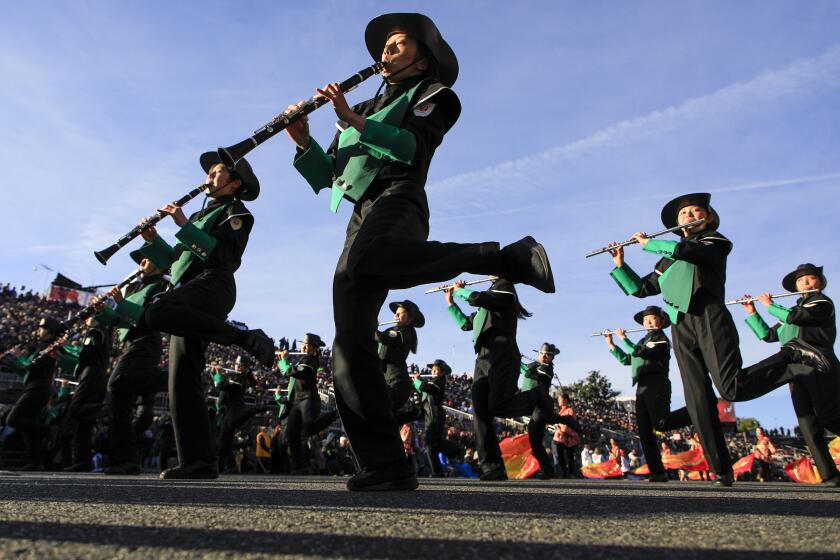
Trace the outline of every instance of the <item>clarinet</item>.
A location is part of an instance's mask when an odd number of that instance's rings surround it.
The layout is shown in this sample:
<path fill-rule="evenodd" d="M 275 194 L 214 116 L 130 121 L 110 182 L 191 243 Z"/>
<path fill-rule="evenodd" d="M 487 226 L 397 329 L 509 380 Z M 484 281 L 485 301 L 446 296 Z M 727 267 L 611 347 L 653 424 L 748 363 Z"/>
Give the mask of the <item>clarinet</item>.
<path fill-rule="evenodd" d="M 221 160 L 229 169 L 240 159 L 255 148 L 280 132 L 293 123 L 327 103 L 328 99 L 320 95 L 314 95 L 303 106 L 290 112 L 284 112 L 277 115 L 270 121 L 253 132 L 252 136 L 238 143 L 225 148 L 218 148 L 218 153 Z M 384 65 L 381 61 L 361 70 L 346 80 L 340 83 L 341 92 L 349 92 L 361 83 L 374 75 L 382 72 Z"/>
<path fill-rule="evenodd" d="M 102 250 L 94 252 L 94 255 L 101 264 L 105 265 L 110 258 L 119 250 L 141 234 L 145 230 L 158 222 L 165 216 L 157 211 L 155 214 L 146 218 L 141 225 L 137 225 L 127 233 L 118 239 L 117 242 Z M 201 184 L 180 198 L 171 203 L 176 206 L 182 207 L 188 202 L 203 192 L 208 188 L 208 184 Z"/>

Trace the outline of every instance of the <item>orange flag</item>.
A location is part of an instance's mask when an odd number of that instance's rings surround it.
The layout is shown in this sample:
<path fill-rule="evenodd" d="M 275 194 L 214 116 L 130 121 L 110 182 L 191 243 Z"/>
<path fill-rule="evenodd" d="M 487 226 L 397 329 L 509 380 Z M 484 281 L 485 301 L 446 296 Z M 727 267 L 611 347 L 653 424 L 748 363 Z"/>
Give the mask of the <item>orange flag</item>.
<path fill-rule="evenodd" d="M 750 454 L 743 457 L 734 463 L 732 468 L 735 475 L 739 474 L 746 473 L 751 471 L 755 458 L 754 454 Z"/>
<path fill-rule="evenodd" d="M 509 478 L 514 479 L 524 479 L 528 478 L 539 471 L 539 465 L 537 461 L 533 456 L 531 452 L 528 434 L 521 434 L 513 437 L 504 439 L 500 444 L 501 449 L 506 471 Z"/>
<path fill-rule="evenodd" d="M 709 469 L 705 456 L 700 448 L 696 448 L 683 452 L 662 457 L 663 465 L 668 469 L 674 470 L 681 469 L 688 471 L 708 471 Z"/>
<path fill-rule="evenodd" d="M 820 483 L 822 480 L 815 467 L 813 467 L 809 456 L 804 456 L 799 459 L 789 462 L 784 468 L 785 473 L 795 482 L 799 483 L 814 484 Z"/>
<path fill-rule="evenodd" d="M 644 464 L 637 468 L 631 472 L 635 475 L 643 476 L 651 474 L 650 473 L 648 464 Z"/>
<path fill-rule="evenodd" d="M 614 458 L 605 462 L 582 466 L 581 471 L 584 477 L 589 478 L 596 478 L 600 479 L 607 478 L 620 477 L 622 474 L 621 469 L 616 460 Z"/>

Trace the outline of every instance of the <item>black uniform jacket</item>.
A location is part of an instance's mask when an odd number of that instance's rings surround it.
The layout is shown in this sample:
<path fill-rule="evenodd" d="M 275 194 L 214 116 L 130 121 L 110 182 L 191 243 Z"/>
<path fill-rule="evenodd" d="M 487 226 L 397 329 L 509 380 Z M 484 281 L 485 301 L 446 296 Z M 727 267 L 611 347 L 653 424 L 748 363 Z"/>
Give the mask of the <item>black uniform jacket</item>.
<path fill-rule="evenodd" d="M 378 331 L 376 334 L 377 341 L 382 345 L 379 350 L 379 356 L 386 364 L 390 363 L 404 365 L 410 352 L 416 352 L 417 348 L 417 337 L 415 328 L 411 326 L 404 326 L 398 325 L 383 331 Z"/>
<path fill-rule="evenodd" d="M 670 353 L 671 349 L 670 341 L 661 329 L 657 329 L 651 331 L 636 344 L 636 349 L 632 354 L 633 356 L 644 359 L 644 364 L 637 369 L 638 382 L 641 384 L 645 376 L 652 375 L 663 375 L 667 377 L 669 370 Z"/>
<path fill-rule="evenodd" d="M 689 311 L 695 311 L 695 306 L 711 301 L 723 303 L 725 292 L 726 270 L 727 258 L 733 247 L 733 243 L 717 231 L 703 231 L 680 240 L 673 254 L 674 258 L 696 265 L 693 284 L 692 301 Z M 653 272 L 642 278 L 642 288 L 634 295 L 640 298 L 662 293 L 657 279 L 675 262 L 669 258 L 662 258 L 656 265 Z M 693 297 L 699 295 L 707 297 Z"/>
<path fill-rule="evenodd" d="M 251 371 L 244 372 L 232 372 L 219 383 L 220 399 L 222 391 L 224 394 L 223 404 L 228 406 L 243 403 L 245 394 L 249 386 L 256 384 L 256 379 Z"/>
<path fill-rule="evenodd" d="M 152 330 L 146 323 L 144 319 L 145 316 L 141 316 L 141 320 L 134 326 L 129 328 L 123 343 L 145 343 L 157 345 L 160 350 L 161 339 L 161 335 L 159 331 Z M 167 287 L 167 283 L 164 279 L 163 275 L 156 275 L 152 276 L 144 276 L 140 282 L 132 282 L 126 288 L 126 297 L 135 293 L 154 283 L 158 284 L 151 291 L 146 298 L 146 303 L 153 301 L 156 295 L 165 291 Z"/>
<path fill-rule="evenodd" d="M 833 347 L 836 339 L 836 321 L 833 301 L 822 292 L 814 292 L 803 296 L 797 300 L 796 305 L 790 309 L 786 323 L 800 327 L 798 338 L 818 349 L 830 357 L 834 355 Z M 768 342 L 775 342 L 779 340 L 778 331 L 780 323 L 772 328 L 764 340 Z"/>
<path fill-rule="evenodd" d="M 527 370 L 524 374 L 527 378 L 537 381 L 540 388 L 545 389 L 549 389 L 554 376 L 553 364 L 544 364 L 535 361 L 528 365 Z"/>
<path fill-rule="evenodd" d="M 482 346 L 485 340 L 489 340 L 500 334 L 516 337 L 518 318 L 518 297 L 513 283 L 503 279 L 496 279 L 487 291 L 472 293 L 467 300 L 470 305 L 486 309 L 488 313 L 481 332 L 476 339 L 475 346 L 476 351 Z M 462 330 L 472 330 L 477 313 L 473 313 L 468 318 L 467 324 L 463 326 Z"/>
<path fill-rule="evenodd" d="M 428 395 L 423 404 L 424 411 L 427 423 L 435 421 L 442 422 L 444 418 L 444 412 L 443 407 L 445 402 L 446 384 L 446 375 L 440 375 L 428 380 L 424 380 L 420 386 L 420 390 Z"/>
<path fill-rule="evenodd" d="M 254 222 L 254 218 L 241 201 L 231 196 L 227 196 L 216 199 L 207 199 L 210 201 L 204 209 L 190 216 L 189 221 L 194 222 L 225 203 L 232 203 L 220 213 L 209 232 L 217 240 L 217 244 L 205 262 L 199 258 L 193 259 L 188 269 L 181 279 L 181 283 L 185 283 L 207 270 L 215 270 L 227 272 L 233 274 L 239 267 Z"/>
<path fill-rule="evenodd" d="M 319 357 L 307 355 L 302 357 L 296 364 L 292 365 L 288 374 L 296 379 L 294 390 L 294 400 L 300 400 L 314 397 L 318 397 L 317 384 L 317 373 L 319 365 Z"/>
<path fill-rule="evenodd" d="M 376 199 L 380 196 L 397 196 L 410 200 L 427 218 L 429 214 L 428 203 L 424 188 L 430 164 L 436 149 L 442 141 L 447 129 L 447 121 L 444 115 L 452 110 L 444 105 L 460 108 L 457 98 L 452 90 L 443 90 L 429 100 L 436 106 L 429 112 L 415 112 L 411 108 L 435 89 L 440 88 L 440 84 L 431 81 L 416 92 L 400 128 L 414 133 L 416 141 L 416 149 L 412 165 L 396 161 L 385 163 L 358 203 Z M 384 108 L 424 78 L 416 76 L 398 84 L 387 85 L 380 96 L 354 106 L 352 111 L 366 117 Z M 326 153 L 334 159 L 337 151 L 339 134 L 338 132 Z M 336 125 L 342 129 L 350 125 L 341 121 Z"/>
<path fill-rule="evenodd" d="M 82 342 L 82 346 L 76 371 L 78 376 L 83 375 L 85 371 L 95 371 L 103 374 L 108 370 L 110 363 L 111 335 L 112 333 L 110 328 L 92 327 L 88 329 Z"/>

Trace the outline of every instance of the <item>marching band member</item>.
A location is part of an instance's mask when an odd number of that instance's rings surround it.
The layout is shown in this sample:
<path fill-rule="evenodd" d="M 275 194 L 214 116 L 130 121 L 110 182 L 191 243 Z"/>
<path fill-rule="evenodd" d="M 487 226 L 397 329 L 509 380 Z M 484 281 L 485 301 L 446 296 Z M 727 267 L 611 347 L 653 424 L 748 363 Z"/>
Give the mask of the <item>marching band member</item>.
<path fill-rule="evenodd" d="M 384 366 L 384 374 L 393 413 L 395 414 L 406 405 L 413 391 L 413 386 L 408 374 L 407 360 L 409 353 L 416 353 L 418 343 L 416 329 L 424 326 L 425 318 L 417 305 L 409 300 L 398 302 L 390 302 L 389 307 L 394 314 L 395 325 L 383 331 L 377 331 L 376 336 L 379 346 L 379 356 Z"/>

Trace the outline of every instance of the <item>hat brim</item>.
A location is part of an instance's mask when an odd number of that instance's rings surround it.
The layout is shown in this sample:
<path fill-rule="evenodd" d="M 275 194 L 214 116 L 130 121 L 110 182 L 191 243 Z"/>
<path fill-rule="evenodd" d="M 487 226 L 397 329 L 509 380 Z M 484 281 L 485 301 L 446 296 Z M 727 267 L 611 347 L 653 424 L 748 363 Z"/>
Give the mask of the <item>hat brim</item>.
<path fill-rule="evenodd" d="M 406 301 L 390 302 L 388 308 L 394 314 L 400 306 L 404 307 L 412 317 L 412 326 L 416 328 L 422 328 L 425 324 L 425 317 L 417 305 L 407 299 Z"/>
<path fill-rule="evenodd" d="M 129 255 L 132 260 L 137 264 L 140 265 L 142 261 L 142 260 L 146 258 L 145 256 L 140 249 L 136 249 L 138 250 L 131 251 Z"/>
<path fill-rule="evenodd" d="M 718 214 L 710 204 L 711 197 L 711 193 L 692 193 L 677 197 L 667 203 L 663 208 L 661 214 L 661 219 L 666 228 L 670 229 L 678 226 L 678 214 L 680 210 L 686 206 L 694 205 L 699 206 L 709 211 L 710 217 L 706 225 L 706 229 L 717 229 L 720 224 L 720 218 Z"/>
<path fill-rule="evenodd" d="M 238 174 L 242 182 L 241 186 L 237 190 L 234 196 L 244 201 L 250 201 L 254 200 L 259 196 L 260 190 L 260 184 L 249 163 L 244 158 L 240 158 L 235 164 L 233 171 Z M 214 165 L 219 163 L 223 163 L 221 158 L 217 151 L 212 151 L 201 154 L 199 162 L 202 169 L 205 173 L 209 173 L 210 168 Z"/>
<path fill-rule="evenodd" d="M 783 278 L 782 283 L 783 288 L 789 292 L 797 292 L 796 281 L 801 276 L 812 274 L 820 277 L 822 282 L 822 290 L 827 286 L 827 279 L 823 272 L 823 267 L 815 267 L 811 269 L 799 268 L 789 273 Z"/>
<path fill-rule="evenodd" d="M 459 71 L 458 61 L 453 50 L 443 38 L 440 32 L 432 20 L 423 14 L 415 13 L 391 13 L 378 16 L 369 22 L 365 31 L 365 42 L 370 54 L 375 61 L 379 61 L 388 36 L 395 30 L 403 30 L 417 40 L 426 45 L 436 60 L 440 73 L 439 79 L 445 86 L 452 87 L 457 79 Z"/>
<path fill-rule="evenodd" d="M 442 364 L 437 363 L 433 363 L 427 364 L 427 368 L 431 369 L 436 366 L 441 367 L 446 375 L 448 375 L 452 373 L 452 368 L 446 362 L 442 362 Z"/>
<path fill-rule="evenodd" d="M 556 350 L 549 352 L 545 351 L 541 349 L 539 350 L 536 349 L 532 350 L 534 352 L 538 354 L 540 353 L 544 353 L 548 355 L 556 356 L 560 354 L 560 350 L 556 348 L 554 349 Z"/>
<path fill-rule="evenodd" d="M 643 320 L 645 316 L 650 315 L 658 314 L 658 315 L 662 321 L 661 330 L 671 326 L 671 322 L 670 318 L 667 313 L 663 310 L 661 310 L 657 313 L 653 312 L 649 309 L 644 310 L 639 312 L 634 315 L 634 319 L 638 324 L 643 325 Z"/>

